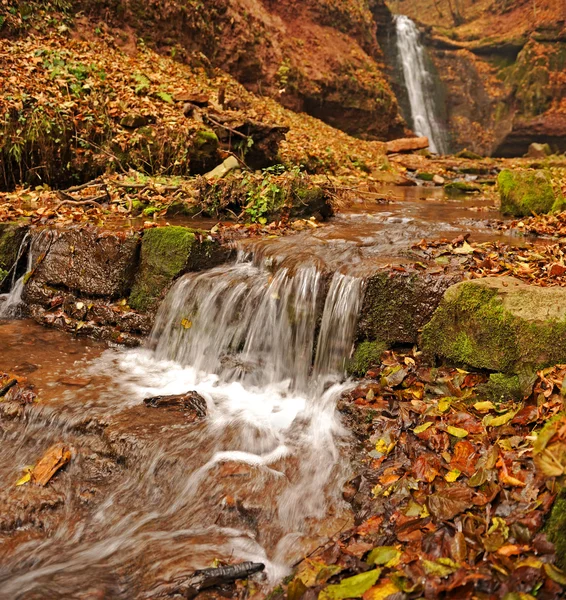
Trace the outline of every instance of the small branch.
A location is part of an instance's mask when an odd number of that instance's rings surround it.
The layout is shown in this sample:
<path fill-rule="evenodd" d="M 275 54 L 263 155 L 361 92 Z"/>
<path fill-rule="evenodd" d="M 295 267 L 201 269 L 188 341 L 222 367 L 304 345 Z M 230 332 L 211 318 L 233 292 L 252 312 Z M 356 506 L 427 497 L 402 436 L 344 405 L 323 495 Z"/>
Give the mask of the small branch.
<path fill-rule="evenodd" d="M 75 192 L 90 187 L 100 187 L 105 185 L 104 181 L 102 181 L 99 179 L 94 179 L 96 180 L 72 187 L 68 188 L 67 189 L 63 191 L 68 194 L 69 193 Z"/>
<path fill-rule="evenodd" d="M 107 194 L 92 198 L 79 201 L 75 200 L 71 198 L 65 198 L 65 193 L 58 192 L 64 199 L 53 209 L 55 213 L 64 205 L 69 204 L 75 206 L 80 206 L 91 205 L 96 206 L 101 209 L 104 207 L 98 202 L 101 200 L 107 199 Z"/>
<path fill-rule="evenodd" d="M 222 128 L 242 138 L 247 140 L 251 136 L 248 136 L 221 123 L 209 116 L 206 116 L 207 120 L 209 120 L 212 124 Z"/>
<path fill-rule="evenodd" d="M 0 388 L 0 397 L 1 397 L 5 396 L 8 391 L 15 385 L 16 385 L 17 381 L 14 377 L 13 379 L 8 380 L 8 381 L 5 385 Z"/>

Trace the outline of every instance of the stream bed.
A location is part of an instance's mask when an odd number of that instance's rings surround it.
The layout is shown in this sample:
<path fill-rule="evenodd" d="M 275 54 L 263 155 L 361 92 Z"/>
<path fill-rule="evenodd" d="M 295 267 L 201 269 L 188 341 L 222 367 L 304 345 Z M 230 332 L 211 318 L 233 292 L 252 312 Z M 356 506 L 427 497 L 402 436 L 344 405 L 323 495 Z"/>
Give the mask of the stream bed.
<path fill-rule="evenodd" d="M 341 395 L 355 384 L 344 377 L 345 363 L 353 344 L 364 292 L 364 274 L 375 265 L 410 259 L 411 245 L 423 238 L 455 237 L 468 232 L 478 241 L 505 239 L 485 221 L 498 216 L 483 199 L 450 200 L 434 190 L 397 188 L 385 203 L 372 198 L 360 200 L 322 227 L 291 236 L 241 243 L 237 258 L 227 264 L 179 278 L 161 305 L 147 345 L 130 350 L 40 327 L 30 320 L 0 320 L 0 370 L 26 378 L 37 398 L 1 403 L 0 497 L 5 510 L 0 525 L 0 597 L 8 599 L 73 598 L 180 598 L 177 582 L 216 561 L 265 563 L 265 572 L 256 578 L 256 586 L 265 592 L 287 575 L 298 560 L 353 523 L 350 506 L 342 499 L 342 484 L 352 475 L 350 461 L 352 439 L 334 408 Z M 73 459 L 46 487 L 13 484 L 54 444 L 65 444 Z M 197 410 L 143 403 L 146 398 L 195 392 L 201 404 Z"/>

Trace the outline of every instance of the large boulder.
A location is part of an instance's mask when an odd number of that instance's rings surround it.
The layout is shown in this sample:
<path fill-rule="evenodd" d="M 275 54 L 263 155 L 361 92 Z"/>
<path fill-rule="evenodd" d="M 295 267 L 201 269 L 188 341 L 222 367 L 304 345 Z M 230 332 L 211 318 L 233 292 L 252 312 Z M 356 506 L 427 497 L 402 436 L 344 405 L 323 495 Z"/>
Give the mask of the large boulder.
<path fill-rule="evenodd" d="M 497 182 L 501 201 L 501 212 L 518 217 L 534 214 L 548 213 L 552 211 L 564 210 L 566 206 L 566 200 L 558 186 L 553 187 L 551 175 L 547 170 L 509 170 L 505 169 L 499 174 Z"/>
<path fill-rule="evenodd" d="M 382 270 L 367 279 L 363 305 L 358 325 L 358 339 L 377 340 L 390 344 L 415 344 L 421 329 L 431 318 L 441 301 L 446 290 L 461 279 L 459 274 L 435 275 L 424 271 L 410 273 L 388 270 Z"/>
<path fill-rule="evenodd" d="M 511 277 L 490 277 L 459 283 L 449 288 L 430 322 L 423 328 L 422 343 L 424 351 L 432 357 L 440 357 L 457 364 L 510 374 L 522 374 L 535 368 L 566 362 L 566 288 L 543 288 L 529 285 Z"/>
<path fill-rule="evenodd" d="M 71 291 L 90 297 L 120 298 L 127 295 L 132 285 L 137 262 L 139 236 L 137 234 L 106 231 L 91 227 L 37 232 L 34 236 L 33 248 L 41 247 L 41 254 L 26 287 L 24 298 L 33 293 L 33 288 L 45 286 Z"/>
<path fill-rule="evenodd" d="M 141 249 L 141 261 L 129 299 L 129 305 L 136 310 L 145 311 L 154 309 L 166 290 L 175 278 L 187 271 L 212 267 L 226 259 L 229 250 L 212 241 L 205 238 L 199 232 L 185 227 L 175 226 L 169 226 L 146 230 L 143 235 Z"/>

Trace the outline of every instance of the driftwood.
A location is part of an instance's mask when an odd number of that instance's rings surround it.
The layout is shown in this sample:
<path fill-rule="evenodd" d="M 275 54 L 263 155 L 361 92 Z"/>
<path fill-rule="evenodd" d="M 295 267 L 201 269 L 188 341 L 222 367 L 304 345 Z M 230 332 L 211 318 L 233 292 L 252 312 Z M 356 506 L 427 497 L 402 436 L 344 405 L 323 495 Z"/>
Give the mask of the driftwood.
<path fill-rule="evenodd" d="M 185 593 L 185 597 L 189 599 L 195 598 L 201 591 L 219 585 L 231 583 L 239 579 L 245 579 L 254 574 L 263 571 L 266 566 L 262 563 L 244 562 L 239 564 L 227 566 L 228 567 L 212 568 L 195 571 L 192 575 L 181 584 L 180 588 Z"/>

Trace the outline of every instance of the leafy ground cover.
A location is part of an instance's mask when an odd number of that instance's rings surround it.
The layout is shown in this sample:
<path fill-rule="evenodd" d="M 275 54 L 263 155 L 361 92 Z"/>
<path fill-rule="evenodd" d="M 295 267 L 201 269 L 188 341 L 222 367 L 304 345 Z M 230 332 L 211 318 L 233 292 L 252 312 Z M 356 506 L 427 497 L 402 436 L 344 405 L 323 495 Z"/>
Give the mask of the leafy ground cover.
<path fill-rule="evenodd" d="M 507 600 L 562 597 L 566 576 L 556 565 L 554 548 L 542 526 L 560 487 L 564 469 L 564 379 L 566 369 L 563 365 L 540 371 L 524 396 L 491 395 L 487 375 L 450 368 L 428 366 L 417 351 L 405 353 L 385 352 L 380 363 L 368 371 L 367 378 L 338 405 L 358 436 L 360 457 L 357 476 L 345 486 L 344 495 L 356 512 L 356 527 L 346 532 L 338 532 L 333 540 L 300 563 L 293 579 L 281 591 L 280 597 L 334 599 L 362 597 L 366 600 L 390 598 L 503 598 Z"/>

